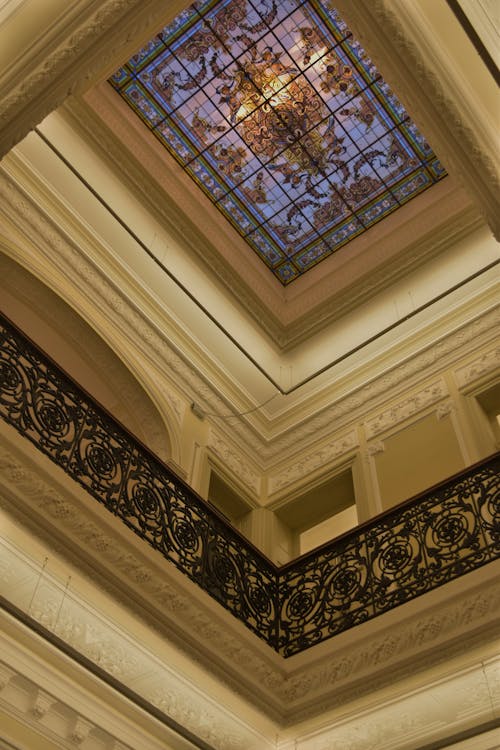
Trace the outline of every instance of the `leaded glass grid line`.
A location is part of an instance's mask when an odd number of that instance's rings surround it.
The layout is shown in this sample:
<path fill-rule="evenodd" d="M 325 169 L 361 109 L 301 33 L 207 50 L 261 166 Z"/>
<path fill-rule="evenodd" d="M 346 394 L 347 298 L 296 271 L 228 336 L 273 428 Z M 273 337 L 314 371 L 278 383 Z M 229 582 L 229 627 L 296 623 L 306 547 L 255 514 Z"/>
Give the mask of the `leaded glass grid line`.
<path fill-rule="evenodd" d="M 192 4 L 114 74 L 109 81 L 283 284 L 290 282 L 446 175 L 442 165 L 329 0 L 201 0 Z"/>

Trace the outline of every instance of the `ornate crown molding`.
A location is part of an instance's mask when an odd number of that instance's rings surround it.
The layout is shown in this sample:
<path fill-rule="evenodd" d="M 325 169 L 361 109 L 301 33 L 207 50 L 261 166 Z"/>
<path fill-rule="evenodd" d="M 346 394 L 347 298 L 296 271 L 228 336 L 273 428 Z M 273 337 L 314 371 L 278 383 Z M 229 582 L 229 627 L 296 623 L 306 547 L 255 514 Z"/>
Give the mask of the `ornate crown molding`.
<path fill-rule="evenodd" d="M 444 380 L 441 379 L 414 394 L 410 397 L 402 400 L 365 422 L 365 431 L 367 439 L 371 439 L 403 422 L 433 405 L 448 395 L 448 391 Z"/>
<path fill-rule="evenodd" d="M 323 469 L 331 464 L 341 457 L 355 450 L 359 445 L 357 431 L 354 429 L 344 435 L 321 446 L 315 451 L 307 454 L 300 460 L 296 460 L 288 466 L 275 474 L 271 474 L 268 479 L 269 495 L 271 496 L 283 490 L 290 485 L 305 477 L 310 475 L 319 469 Z"/>
<path fill-rule="evenodd" d="M 83 745 L 86 750 L 101 750 L 104 746 L 110 750 L 130 750 L 140 746 L 142 750 L 163 750 L 169 733 L 166 729 L 160 739 L 155 720 L 150 717 L 144 721 L 144 712 L 140 718 L 136 708 L 131 711 L 129 702 L 104 693 L 97 679 L 93 684 L 97 694 L 92 694 L 92 683 L 85 679 L 85 687 L 78 682 L 82 675 L 77 666 L 58 656 L 54 657 L 54 648 L 41 645 L 39 638 L 8 616 L 1 613 L 2 631 L 0 638 L 2 652 L 0 692 L 0 706 L 3 712 L 22 726 L 33 739 L 38 736 L 44 745 L 72 750 Z M 4 726 L 3 740 L 7 741 L 8 729 Z"/>
<path fill-rule="evenodd" d="M 362 706 L 327 721 L 321 727 L 299 732 L 293 739 L 278 743 L 279 750 L 339 750 L 367 750 L 371 748 L 415 748 L 443 746 L 461 737 L 481 735 L 485 742 L 481 747 L 492 747 L 495 743 L 496 730 L 486 731 L 492 724 L 491 717 L 498 709 L 498 704 L 497 691 L 500 672 L 500 660 L 496 657 L 481 660 L 477 659 L 466 668 L 446 675 L 443 679 L 432 681 L 406 692 L 377 699 L 368 707 Z"/>
<path fill-rule="evenodd" d="M 458 368 L 455 372 L 457 383 L 460 389 L 466 389 L 485 377 L 494 373 L 500 369 L 500 346 L 497 346 L 484 352 L 478 357 L 466 365 Z"/>
<path fill-rule="evenodd" d="M 279 454 L 289 454 L 298 445 L 302 446 L 320 435 L 324 436 L 334 423 L 339 430 L 355 420 L 362 420 L 364 416 L 386 402 L 389 394 L 394 398 L 409 388 L 417 386 L 421 379 L 432 377 L 461 357 L 469 346 L 478 346 L 484 337 L 496 337 L 500 318 L 500 305 L 485 312 L 474 320 L 464 324 L 406 359 L 364 385 L 354 389 L 345 396 L 286 433 L 274 439 L 268 449 L 268 457 L 278 460 Z M 255 449 L 260 450 L 256 444 Z"/>
<path fill-rule="evenodd" d="M 233 713 L 221 704 L 192 678 L 179 673 L 167 658 L 133 639 L 120 623 L 112 620 L 79 593 L 77 582 L 69 587 L 46 569 L 37 568 L 32 559 L 5 540 L 0 540 L 2 567 L 0 578 L 0 587 L 4 596 L 47 630 L 84 657 L 152 705 L 157 707 L 169 718 L 218 750 L 233 750 L 233 741 L 250 750 L 261 750 L 266 741 L 241 718 L 236 720 Z M 50 709 L 54 701 L 53 697 L 38 693 L 32 711 L 37 719 L 42 718 Z M 22 597 L 16 596 L 31 584 L 34 591 L 27 613 Z"/>
<path fill-rule="evenodd" d="M 463 191 L 449 179 L 433 187 L 433 192 L 420 197 L 419 201 L 405 213 L 405 209 L 349 244 L 349 250 L 342 250 L 318 269 L 308 272 L 309 279 L 300 279 L 283 294 L 283 290 L 275 288 L 262 274 L 262 270 L 250 253 L 242 277 L 240 256 L 248 251 L 245 242 L 218 215 L 198 191 L 194 191 L 189 178 L 110 87 L 104 83 L 87 94 L 85 100 L 70 98 L 61 112 L 71 126 L 120 176 L 120 180 L 131 188 L 138 201 L 145 202 L 174 238 L 178 236 L 210 274 L 215 274 L 244 308 L 283 351 L 288 351 L 316 331 L 332 323 L 444 250 L 481 225 L 482 218 Z M 189 196 L 189 216 L 185 210 L 181 219 L 180 194 Z M 218 220 L 217 231 L 211 233 L 212 241 L 208 240 L 207 224 L 215 216 Z M 226 250 L 233 246 L 239 249 L 234 253 Z M 170 187 L 175 174 L 175 191 Z M 173 203 L 173 194 L 180 203 Z M 193 212 L 193 205 L 200 209 Z"/>
<path fill-rule="evenodd" d="M 261 475 L 253 469 L 245 458 L 222 438 L 213 428 L 210 428 L 207 443 L 207 448 L 215 454 L 223 463 L 250 491 L 257 499 L 260 495 L 261 481 Z"/>
<path fill-rule="evenodd" d="M 43 47 L 39 46 L 37 39 L 9 70 L 9 77 L 3 83 L 3 90 L 0 102 L 0 156 L 4 155 L 46 116 L 61 104 L 69 94 L 83 90 L 106 69 L 112 69 L 118 65 L 165 22 L 186 5 L 183 0 L 171 0 L 166 8 L 163 0 L 106 0 L 99 2 L 92 0 L 79 0 L 76 8 L 60 15 L 59 21 L 51 26 L 43 36 Z M 39 19 L 43 25 L 44 19 L 43 13 Z M 41 13 L 38 3 L 35 12 Z"/>
<path fill-rule="evenodd" d="M 7 250 L 12 257 L 37 275 L 49 286 L 68 299 L 68 279 L 72 279 L 71 304 L 127 362 L 130 358 L 131 347 L 164 377 L 175 384 L 189 402 L 196 401 L 206 412 L 226 416 L 229 402 L 222 398 L 216 384 L 212 385 L 194 368 L 190 359 L 170 343 L 164 329 L 151 322 L 151 318 L 136 305 L 123 280 L 119 285 L 82 252 L 82 248 L 92 248 L 95 241 L 80 227 L 72 227 L 71 237 L 21 190 L 11 177 L 0 173 L 0 188 L 5 214 L 4 236 Z M 500 318 L 500 307 L 491 307 L 466 323 L 462 322 L 449 333 L 430 344 L 424 345 L 415 353 L 362 386 L 351 386 L 347 394 L 335 397 L 334 383 L 329 407 L 313 410 L 312 416 L 273 436 L 271 424 L 265 431 L 257 431 L 252 423 L 242 419 L 232 419 L 230 434 L 221 421 L 220 434 L 228 445 L 233 445 L 244 454 L 251 454 L 257 467 L 264 471 L 296 454 L 298 444 L 303 451 L 319 440 L 326 440 L 334 423 L 339 431 L 385 402 L 388 394 L 395 395 L 438 373 L 455 362 L 473 347 L 478 348 L 495 336 Z M 154 377 L 148 371 L 143 371 L 143 381 L 148 388 L 148 377 L 152 377 L 150 388 L 155 393 Z M 32 254 L 24 247 L 37 247 L 37 254 Z"/>

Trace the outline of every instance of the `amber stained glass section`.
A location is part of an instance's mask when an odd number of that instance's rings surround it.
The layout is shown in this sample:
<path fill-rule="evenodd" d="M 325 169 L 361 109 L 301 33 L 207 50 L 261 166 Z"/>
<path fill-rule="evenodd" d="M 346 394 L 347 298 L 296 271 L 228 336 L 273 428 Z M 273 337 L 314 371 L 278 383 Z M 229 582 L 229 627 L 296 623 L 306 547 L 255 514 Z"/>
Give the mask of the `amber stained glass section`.
<path fill-rule="evenodd" d="M 446 175 L 442 165 L 359 44 L 328 0 L 208 0 L 192 4 L 111 77 L 110 82 L 283 284 L 287 284 Z"/>

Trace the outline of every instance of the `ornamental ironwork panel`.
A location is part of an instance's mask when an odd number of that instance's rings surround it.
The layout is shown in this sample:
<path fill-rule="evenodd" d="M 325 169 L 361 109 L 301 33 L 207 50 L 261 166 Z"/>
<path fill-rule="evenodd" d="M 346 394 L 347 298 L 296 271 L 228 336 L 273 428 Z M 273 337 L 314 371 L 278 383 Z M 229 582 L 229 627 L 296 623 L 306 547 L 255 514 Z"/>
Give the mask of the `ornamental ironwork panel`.
<path fill-rule="evenodd" d="M 500 555 L 500 453 L 492 458 L 381 516 L 364 526 L 284 567 L 279 574 L 280 617 L 279 634 L 279 650 L 285 656 L 290 656 L 353 626 L 393 608 L 482 566 Z"/>
<path fill-rule="evenodd" d="M 284 657 L 288 657 L 463 575 L 500 556 L 500 453 L 451 479 L 279 569 L 274 566 L 167 467 L 132 436 L 6 320 L 0 319 L 0 415 L 132 530 Z"/>
<path fill-rule="evenodd" d="M 275 567 L 249 544 L 161 462 L 143 446 L 7 322 L 0 322 L 0 415 L 34 444 L 119 519 L 274 648 L 276 648 L 277 596 Z"/>

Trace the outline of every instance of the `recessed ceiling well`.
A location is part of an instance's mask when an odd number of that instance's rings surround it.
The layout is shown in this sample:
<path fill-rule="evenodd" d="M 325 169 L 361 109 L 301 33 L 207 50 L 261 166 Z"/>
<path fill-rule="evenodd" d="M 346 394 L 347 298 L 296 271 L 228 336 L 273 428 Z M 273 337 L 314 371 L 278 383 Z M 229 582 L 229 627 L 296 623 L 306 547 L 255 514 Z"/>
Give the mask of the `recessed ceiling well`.
<path fill-rule="evenodd" d="M 365 53 L 328 0 L 204 0 L 193 3 L 112 76 L 111 83 L 283 284 L 289 283 L 445 175 L 443 167 Z"/>

